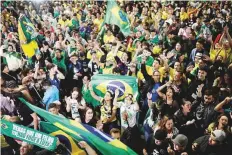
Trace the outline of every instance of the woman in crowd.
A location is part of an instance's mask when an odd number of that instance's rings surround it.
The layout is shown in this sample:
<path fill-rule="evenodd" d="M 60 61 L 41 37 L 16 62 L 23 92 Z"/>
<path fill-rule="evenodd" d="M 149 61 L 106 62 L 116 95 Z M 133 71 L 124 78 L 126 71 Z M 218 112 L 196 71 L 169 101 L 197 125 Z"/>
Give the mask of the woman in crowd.
<path fill-rule="evenodd" d="M 84 113 L 81 111 L 85 110 L 86 106 L 86 104 L 84 98 L 83 98 L 81 93 L 78 88 L 73 88 L 73 91 L 71 92 L 71 96 L 67 97 L 65 100 L 67 105 L 66 106 L 66 111 L 69 112 L 71 111 L 72 119 L 73 119 L 78 122 L 81 122 L 81 117 L 80 113 Z"/>
<path fill-rule="evenodd" d="M 103 125 L 103 131 L 107 133 L 109 133 L 112 128 L 116 128 L 118 127 L 117 123 L 116 114 L 117 107 L 115 105 L 114 107 L 114 102 L 115 98 L 114 93 L 110 90 L 108 90 L 105 94 L 104 98 L 97 96 L 94 92 L 91 84 L 90 83 L 89 87 L 92 97 L 101 103 L 100 113 L 101 111 L 100 120 L 102 121 Z"/>
<path fill-rule="evenodd" d="M 155 125 L 154 131 L 154 135 L 155 133 L 158 129 L 162 129 L 166 131 L 167 133 L 167 138 L 168 138 L 172 139 L 171 138 L 176 136 L 179 132 L 179 131 L 174 125 L 174 123 L 173 118 L 165 116 Z"/>

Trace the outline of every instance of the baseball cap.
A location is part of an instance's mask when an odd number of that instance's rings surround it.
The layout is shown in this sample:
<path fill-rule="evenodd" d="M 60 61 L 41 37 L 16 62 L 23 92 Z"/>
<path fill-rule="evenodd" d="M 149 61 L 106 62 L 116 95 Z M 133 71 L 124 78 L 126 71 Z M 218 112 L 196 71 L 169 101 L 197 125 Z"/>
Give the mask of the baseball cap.
<path fill-rule="evenodd" d="M 155 132 L 154 138 L 158 140 L 165 140 L 167 136 L 167 132 L 165 130 L 159 129 Z"/>
<path fill-rule="evenodd" d="M 181 134 L 179 134 L 172 140 L 173 142 L 174 143 L 179 146 L 182 147 L 186 147 L 188 143 L 188 139 L 185 135 Z"/>
<path fill-rule="evenodd" d="M 225 140 L 226 136 L 225 132 L 221 130 L 216 130 L 211 133 L 211 138 L 212 136 L 213 140 L 217 141 L 222 142 Z"/>

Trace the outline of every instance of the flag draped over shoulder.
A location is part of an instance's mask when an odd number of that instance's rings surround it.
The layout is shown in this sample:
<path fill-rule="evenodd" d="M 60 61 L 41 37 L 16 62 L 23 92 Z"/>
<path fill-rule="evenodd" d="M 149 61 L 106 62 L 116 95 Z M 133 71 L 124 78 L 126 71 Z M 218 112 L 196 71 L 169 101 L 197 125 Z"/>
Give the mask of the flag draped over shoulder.
<path fill-rule="evenodd" d="M 123 34 L 125 35 L 123 36 L 128 36 L 130 33 L 130 23 L 126 13 L 121 10 L 121 9 L 116 2 L 117 1 L 111 0 L 109 1 L 107 1 L 107 9 L 105 18 L 104 22 L 108 24 L 113 24 L 118 26 Z"/>
<path fill-rule="evenodd" d="M 123 100 L 127 94 L 133 94 L 135 98 L 136 97 L 138 96 L 138 89 L 137 80 L 135 77 L 127 76 L 116 75 L 104 74 L 100 74 L 98 75 L 94 75 L 91 80 L 94 92 L 98 95 L 103 97 L 108 89 L 114 92 L 117 88 L 119 91 L 118 101 L 119 100 Z"/>
<path fill-rule="evenodd" d="M 86 141 L 93 149 L 98 150 L 99 153 L 105 155 L 136 155 L 136 153 L 124 144 L 118 140 L 110 138 L 109 136 L 98 130 L 97 129 L 87 125 L 84 125 L 73 120 L 72 120 L 52 114 L 40 108 L 33 105 L 21 98 L 18 99 L 25 104 L 32 110 L 49 122 L 53 125 L 60 129 L 71 137 L 75 140 L 79 142 L 80 141 Z"/>
<path fill-rule="evenodd" d="M 29 58 L 33 56 L 38 48 L 37 42 L 36 41 L 37 33 L 34 26 L 31 22 L 25 15 L 21 15 L 19 18 L 18 23 L 18 30 L 20 43 L 25 55 Z"/>

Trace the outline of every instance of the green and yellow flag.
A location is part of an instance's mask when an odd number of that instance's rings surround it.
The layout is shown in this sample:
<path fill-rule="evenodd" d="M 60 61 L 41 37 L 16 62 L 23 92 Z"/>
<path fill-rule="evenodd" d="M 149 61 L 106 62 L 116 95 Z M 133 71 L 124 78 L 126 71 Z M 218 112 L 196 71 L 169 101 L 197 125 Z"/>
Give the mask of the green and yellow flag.
<path fill-rule="evenodd" d="M 109 1 L 107 1 L 107 10 L 105 18 L 105 23 L 109 24 L 113 24 L 118 26 L 123 34 L 125 35 L 123 36 L 128 36 L 130 33 L 130 23 L 126 13 L 121 10 L 121 9 L 116 2 L 117 1 L 111 0 Z"/>
<path fill-rule="evenodd" d="M 138 89 L 137 80 L 135 77 L 127 76 L 116 75 L 106 74 L 97 74 L 99 75 L 94 75 L 91 80 L 91 83 L 93 87 L 94 92 L 99 96 L 104 97 L 105 93 L 109 90 L 113 92 L 114 93 L 117 88 L 119 91 L 119 95 L 118 100 L 123 100 L 127 94 L 133 94 L 136 99 L 138 96 Z"/>
<path fill-rule="evenodd" d="M 86 152 L 78 146 L 78 141 L 77 141 L 74 139 L 69 135 L 63 131 L 59 128 L 55 126 L 48 122 L 41 121 L 40 124 L 40 129 L 41 131 L 51 135 L 52 136 L 54 136 L 58 138 L 60 142 L 61 143 L 69 150 L 70 154 L 75 155 L 86 155 Z"/>
<path fill-rule="evenodd" d="M 94 149 L 98 152 L 100 152 L 97 154 L 108 155 L 136 155 L 136 153 L 124 144 L 118 140 L 117 139 L 113 139 L 104 133 L 100 131 L 95 128 L 85 124 L 79 123 L 73 120 L 72 120 L 50 113 L 47 111 L 33 105 L 21 98 L 18 99 L 29 107 L 29 108 L 42 117 L 53 125 L 61 130 L 78 142 L 81 141 L 85 141 Z"/>
<path fill-rule="evenodd" d="M 38 47 L 37 43 L 35 39 L 36 39 L 38 33 L 36 31 L 34 26 L 31 22 L 25 15 L 21 15 L 19 18 L 18 23 L 18 30 L 20 43 L 25 55 L 29 58 L 31 58 L 35 53 L 35 52 L 38 48 Z"/>

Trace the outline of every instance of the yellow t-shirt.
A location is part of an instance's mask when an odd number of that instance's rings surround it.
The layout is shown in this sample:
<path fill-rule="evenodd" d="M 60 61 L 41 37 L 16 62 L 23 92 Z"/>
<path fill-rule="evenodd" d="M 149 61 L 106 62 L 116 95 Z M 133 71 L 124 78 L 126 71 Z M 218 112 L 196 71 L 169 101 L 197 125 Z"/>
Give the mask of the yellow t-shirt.
<path fill-rule="evenodd" d="M 161 18 L 164 20 L 166 20 L 168 18 L 168 14 L 165 10 L 164 12 L 163 10 Z"/>
<path fill-rule="evenodd" d="M 70 20 L 63 21 L 62 19 L 59 19 L 58 24 L 60 24 L 62 27 L 67 26 L 70 24 Z"/>
<path fill-rule="evenodd" d="M 231 53 L 232 49 L 230 47 L 228 50 L 222 49 L 221 50 L 219 54 L 219 55 L 223 57 L 223 59 L 225 59 L 229 58 L 230 60 L 228 61 L 232 61 L 231 59 L 232 57 L 231 58 L 232 51 Z M 211 60 L 215 60 L 215 58 L 217 54 L 220 49 L 216 50 L 218 49 L 210 49 L 210 58 Z M 226 54 L 227 52 L 227 56 L 226 58 Z"/>
<path fill-rule="evenodd" d="M 159 54 L 163 51 L 162 50 L 159 46 L 160 45 L 155 45 L 157 46 L 154 46 L 153 50 L 153 54 Z"/>
<path fill-rule="evenodd" d="M 184 13 L 180 13 L 180 20 L 183 21 L 187 19 L 188 19 L 188 13 L 186 12 L 182 12 Z"/>
<path fill-rule="evenodd" d="M 103 19 L 100 19 L 96 18 L 93 22 L 96 26 L 97 24 L 98 30 L 99 31 L 100 31 L 102 23 L 103 23 Z"/>
<path fill-rule="evenodd" d="M 109 35 L 104 35 L 103 39 L 104 43 L 109 43 L 114 41 L 115 39 L 116 38 L 112 35 L 108 36 Z"/>
<path fill-rule="evenodd" d="M 98 51 L 96 51 L 97 57 L 100 59 L 104 54 L 104 52 Z M 90 49 L 87 53 L 87 59 L 91 59 L 92 57 Z"/>

